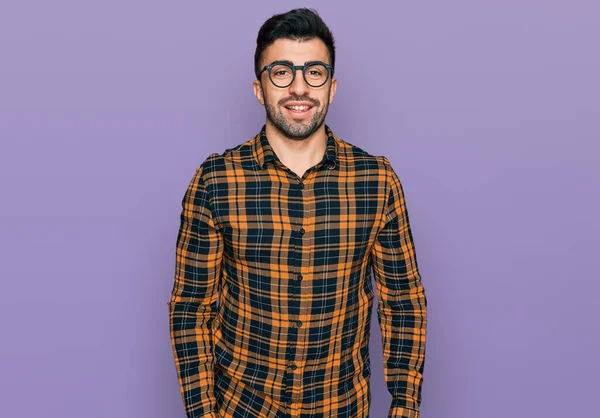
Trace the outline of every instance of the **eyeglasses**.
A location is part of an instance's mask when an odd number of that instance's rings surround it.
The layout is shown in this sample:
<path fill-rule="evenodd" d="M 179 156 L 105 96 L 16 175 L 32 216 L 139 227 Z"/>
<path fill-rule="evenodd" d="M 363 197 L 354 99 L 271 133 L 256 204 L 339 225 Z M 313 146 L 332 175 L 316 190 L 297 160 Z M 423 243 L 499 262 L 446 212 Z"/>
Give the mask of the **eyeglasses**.
<path fill-rule="evenodd" d="M 328 81 L 331 70 L 331 65 L 318 61 L 309 62 L 304 65 L 293 66 L 289 61 L 275 61 L 262 69 L 258 75 L 259 78 L 264 71 L 268 71 L 269 78 L 273 85 L 280 88 L 284 88 L 289 86 L 294 82 L 297 69 L 302 71 L 303 77 L 306 83 L 313 88 L 320 87 Z"/>

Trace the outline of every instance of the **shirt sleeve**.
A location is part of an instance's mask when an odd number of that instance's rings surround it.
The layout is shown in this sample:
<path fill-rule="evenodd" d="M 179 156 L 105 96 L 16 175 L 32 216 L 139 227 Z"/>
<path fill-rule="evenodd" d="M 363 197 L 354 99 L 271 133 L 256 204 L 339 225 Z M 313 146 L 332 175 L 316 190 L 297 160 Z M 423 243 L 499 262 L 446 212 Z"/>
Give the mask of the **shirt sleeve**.
<path fill-rule="evenodd" d="M 222 236 L 215 226 L 207 192 L 202 176 L 202 165 L 194 175 L 183 198 L 179 232 L 177 237 L 175 279 L 169 306 L 170 333 L 175 363 L 185 411 L 188 418 L 209 417 L 218 417 L 214 388 L 214 347 L 212 326 L 217 310 L 218 287 L 223 251 Z"/>
<path fill-rule="evenodd" d="M 421 400 L 421 391 L 424 367 L 427 317 L 426 312 L 427 301 L 418 268 L 413 239 L 402 186 L 387 158 L 383 157 L 388 170 L 388 192 L 385 216 L 370 253 L 370 260 L 377 290 L 378 302 L 377 314 L 381 330 L 385 381 L 392 398 L 388 418 L 418 418 Z"/>

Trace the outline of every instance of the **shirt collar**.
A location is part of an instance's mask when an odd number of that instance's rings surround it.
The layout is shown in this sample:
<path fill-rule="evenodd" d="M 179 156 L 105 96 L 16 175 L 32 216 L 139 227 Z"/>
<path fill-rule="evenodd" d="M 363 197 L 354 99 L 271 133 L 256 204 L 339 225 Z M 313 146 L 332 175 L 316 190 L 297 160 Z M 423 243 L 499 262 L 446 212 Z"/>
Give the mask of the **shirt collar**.
<path fill-rule="evenodd" d="M 269 161 L 274 161 L 279 159 L 272 148 L 266 136 L 266 125 L 263 126 L 260 132 L 254 139 L 252 150 L 254 157 L 260 168 L 264 169 Z M 325 129 L 327 137 L 327 142 L 325 154 L 322 161 L 327 164 L 329 169 L 334 169 L 337 165 L 337 143 L 336 138 L 329 126 L 325 124 Z"/>

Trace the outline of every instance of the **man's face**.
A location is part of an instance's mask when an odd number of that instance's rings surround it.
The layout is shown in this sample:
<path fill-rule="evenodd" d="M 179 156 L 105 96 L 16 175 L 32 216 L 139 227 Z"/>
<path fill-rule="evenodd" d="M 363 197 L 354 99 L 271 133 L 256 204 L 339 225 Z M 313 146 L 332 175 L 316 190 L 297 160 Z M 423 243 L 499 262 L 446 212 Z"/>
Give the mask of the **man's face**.
<path fill-rule="evenodd" d="M 279 88 L 272 84 L 267 71 L 263 71 L 260 80 L 254 80 L 254 92 L 260 103 L 265 105 L 267 117 L 267 122 L 271 124 L 286 137 L 297 140 L 306 139 L 315 132 L 323 125 L 329 106 L 335 95 L 338 80 L 330 77 L 324 85 L 316 88 L 307 84 L 302 75 L 302 71 L 297 71 L 293 82 L 289 87 Z M 264 50 L 262 59 L 261 68 L 275 61 L 282 60 L 289 60 L 295 65 L 303 65 L 309 61 L 321 61 L 330 65 L 327 47 L 320 39 L 314 38 L 308 41 L 300 41 L 288 39 L 279 39 Z M 297 111 L 290 107 L 296 105 L 309 105 L 308 110 Z"/>

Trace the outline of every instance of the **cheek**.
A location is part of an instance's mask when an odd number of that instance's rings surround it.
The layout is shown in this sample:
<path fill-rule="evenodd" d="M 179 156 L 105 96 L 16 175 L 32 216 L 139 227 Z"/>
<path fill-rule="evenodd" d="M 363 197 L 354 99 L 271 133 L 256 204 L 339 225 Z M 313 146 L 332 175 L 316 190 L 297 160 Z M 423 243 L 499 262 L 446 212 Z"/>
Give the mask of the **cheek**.
<path fill-rule="evenodd" d="M 265 102 L 273 106 L 277 106 L 279 101 L 284 97 L 281 93 L 282 92 L 274 91 L 271 89 L 266 89 L 268 90 L 263 90 L 263 95 Z"/>
<path fill-rule="evenodd" d="M 319 98 L 320 103 L 320 107 L 323 108 L 330 102 L 330 94 L 331 93 L 327 92 L 320 97 Z"/>

